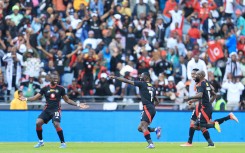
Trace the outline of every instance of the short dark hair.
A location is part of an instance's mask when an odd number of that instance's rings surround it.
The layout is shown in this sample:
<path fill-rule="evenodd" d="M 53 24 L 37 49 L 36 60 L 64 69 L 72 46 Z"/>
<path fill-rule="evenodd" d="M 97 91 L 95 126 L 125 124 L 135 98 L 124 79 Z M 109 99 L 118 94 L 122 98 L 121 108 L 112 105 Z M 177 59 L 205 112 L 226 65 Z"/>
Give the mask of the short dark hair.
<path fill-rule="evenodd" d="M 23 91 L 22 90 L 18 90 L 18 94 L 22 93 Z"/>

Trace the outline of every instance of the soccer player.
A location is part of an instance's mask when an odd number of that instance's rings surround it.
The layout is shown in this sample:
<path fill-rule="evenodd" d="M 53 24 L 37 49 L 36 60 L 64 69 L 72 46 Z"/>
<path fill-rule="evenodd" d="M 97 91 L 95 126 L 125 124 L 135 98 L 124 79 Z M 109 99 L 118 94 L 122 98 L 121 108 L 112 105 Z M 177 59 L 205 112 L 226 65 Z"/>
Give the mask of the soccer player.
<path fill-rule="evenodd" d="M 189 135 L 188 142 L 184 144 L 179 145 L 183 147 L 188 147 L 192 146 L 192 142 L 195 131 L 196 130 L 200 130 L 200 126 L 198 126 L 199 122 L 199 116 L 201 107 L 200 100 L 199 103 L 197 103 L 194 110 L 193 111 L 191 118 L 189 131 Z M 212 124 L 207 124 L 206 126 L 207 130 L 209 128 L 215 128 L 215 122 L 219 122 L 218 123 L 218 124 L 216 123 L 216 126 L 217 130 L 221 130 L 219 129 L 219 125 L 228 120 L 236 120 L 234 121 L 239 122 L 237 118 L 233 113 L 229 113 L 229 115 L 225 117 L 214 120 L 215 121 L 210 123 Z M 193 69 L 191 73 L 192 78 L 195 82 L 196 76 L 196 72 L 200 69 Z M 194 102 L 196 102 L 199 100 L 191 100 L 187 102 L 190 104 Z M 213 97 L 210 101 L 211 104 L 214 100 L 214 98 Z M 210 85 L 211 88 L 214 92 L 212 85 Z"/>
<path fill-rule="evenodd" d="M 207 129 L 207 124 L 210 124 L 210 120 L 212 117 L 212 106 L 210 102 L 211 96 L 211 88 L 209 83 L 205 79 L 205 72 L 203 71 L 199 71 L 196 73 L 196 77 L 195 81 L 199 84 L 196 85 L 197 90 L 197 94 L 194 96 L 192 96 L 184 99 L 190 100 L 193 99 L 200 99 L 201 101 L 201 106 L 200 113 L 201 111 L 200 122 L 200 130 L 202 131 L 203 135 L 207 141 L 208 143 L 208 147 L 214 147 L 214 144 L 210 137 L 210 135 Z"/>
<path fill-rule="evenodd" d="M 80 104 L 80 102 L 74 102 L 73 100 L 69 99 L 65 92 L 65 88 L 59 85 L 58 84 L 58 75 L 54 74 L 51 74 L 51 80 L 50 84 L 42 88 L 41 91 L 34 96 L 29 98 L 22 97 L 21 99 L 23 99 L 29 101 L 34 101 L 39 99 L 44 95 L 46 99 L 46 104 L 44 109 L 40 115 L 38 117 L 36 123 L 36 130 L 39 141 L 34 147 L 37 148 L 44 146 L 44 143 L 42 135 L 42 126 L 45 122 L 46 125 L 51 119 L 59 137 L 61 143 L 60 148 L 66 148 L 66 146 L 65 142 L 62 128 L 60 127 L 61 115 L 61 108 L 60 102 L 61 98 L 63 98 L 65 102 L 71 105 L 73 105 L 84 109 L 88 107 L 86 104 Z"/>
<path fill-rule="evenodd" d="M 143 133 L 145 138 L 148 143 L 148 144 L 147 148 L 150 149 L 156 148 L 155 147 L 151 139 L 150 132 L 156 132 L 157 136 L 157 138 L 160 138 L 161 134 L 161 129 L 160 127 L 154 128 L 149 127 L 149 126 L 153 119 L 156 113 L 155 106 L 159 104 L 159 101 L 156 96 L 156 90 L 150 82 L 150 77 L 149 73 L 145 72 L 140 75 L 140 81 L 132 81 L 121 77 L 111 76 L 110 77 L 110 78 L 119 80 L 120 81 L 139 87 L 141 98 L 143 105 L 143 109 L 141 121 L 138 127 L 138 131 Z"/>

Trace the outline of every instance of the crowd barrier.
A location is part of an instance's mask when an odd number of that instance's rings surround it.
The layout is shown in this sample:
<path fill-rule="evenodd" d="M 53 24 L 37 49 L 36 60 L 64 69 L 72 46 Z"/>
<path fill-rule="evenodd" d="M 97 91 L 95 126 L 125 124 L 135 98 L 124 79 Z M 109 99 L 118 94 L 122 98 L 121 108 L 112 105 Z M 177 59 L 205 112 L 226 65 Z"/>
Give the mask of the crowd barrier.
<path fill-rule="evenodd" d="M 138 132 L 137 129 L 141 116 L 141 111 L 62 111 L 62 118 L 61 125 L 63 129 L 66 141 L 69 142 L 145 142 L 143 134 Z M 36 117 L 42 112 L 40 111 L 12 111 L 2 110 L 0 113 L 0 142 L 30 142 L 37 141 L 37 138 L 35 128 Z M 161 126 L 162 128 L 162 136 L 160 140 L 157 140 L 155 133 L 152 133 L 152 139 L 156 142 L 184 142 L 187 140 L 188 136 L 191 112 L 177 111 L 158 111 L 151 125 L 152 127 Z M 239 124 L 232 120 L 226 122 L 221 125 L 222 132 L 219 133 L 213 129 L 210 129 L 210 135 L 214 142 L 245 142 L 245 112 L 235 112 L 235 114 L 240 120 Z M 43 126 L 43 134 L 44 140 L 50 142 L 59 141 L 57 134 L 51 122 L 48 124 Z M 194 134 L 194 142 L 203 142 L 205 141 L 200 130 Z M 230 112 L 213 112 L 213 118 L 215 119 L 226 116 Z"/>

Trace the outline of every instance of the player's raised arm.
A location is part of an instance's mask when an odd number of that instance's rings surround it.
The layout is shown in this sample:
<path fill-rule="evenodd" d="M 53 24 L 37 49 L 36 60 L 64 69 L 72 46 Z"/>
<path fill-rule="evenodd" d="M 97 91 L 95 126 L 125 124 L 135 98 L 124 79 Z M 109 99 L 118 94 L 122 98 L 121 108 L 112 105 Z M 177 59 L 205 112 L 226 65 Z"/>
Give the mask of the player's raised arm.
<path fill-rule="evenodd" d="M 65 102 L 71 105 L 79 107 L 83 109 L 85 109 L 89 107 L 89 106 L 83 103 L 78 102 L 80 101 L 76 102 L 75 102 L 72 100 L 66 95 L 65 95 L 61 98 L 63 98 Z"/>
<path fill-rule="evenodd" d="M 195 95 L 196 96 L 185 97 L 185 100 L 200 99 L 201 99 L 203 95 L 203 92 L 200 92 Z"/>
<path fill-rule="evenodd" d="M 133 85 L 134 85 L 134 82 L 130 80 L 120 77 L 112 76 L 109 77 L 112 79 L 116 79 L 125 83 L 127 83 Z"/>

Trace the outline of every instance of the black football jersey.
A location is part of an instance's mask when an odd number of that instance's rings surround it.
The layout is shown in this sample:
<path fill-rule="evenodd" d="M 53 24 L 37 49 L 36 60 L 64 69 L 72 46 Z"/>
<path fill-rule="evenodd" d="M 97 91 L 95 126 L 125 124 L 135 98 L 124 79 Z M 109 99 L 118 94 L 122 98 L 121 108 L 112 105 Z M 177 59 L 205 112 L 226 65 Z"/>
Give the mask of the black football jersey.
<path fill-rule="evenodd" d="M 63 96 L 66 95 L 64 87 L 63 87 L 59 85 L 57 85 L 53 87 L 50 85 L 46 85 L 48 86 L 43 87 L 40 92 L 41 95 L 44 95 L 46 100 L 46 104 L 44 109 L 52 110 L 56 111 L 60 110 L 60 101 Z"/>
<path fill-rule="evenodd" d="M 151 83 L 143 82 L 139 81 L 135 81 L 134 84 L 134 85 L 139 87 L 140 94 L 143 105 L 154 104 L 154 98 L 156 95 L 156 90 Z"/>

